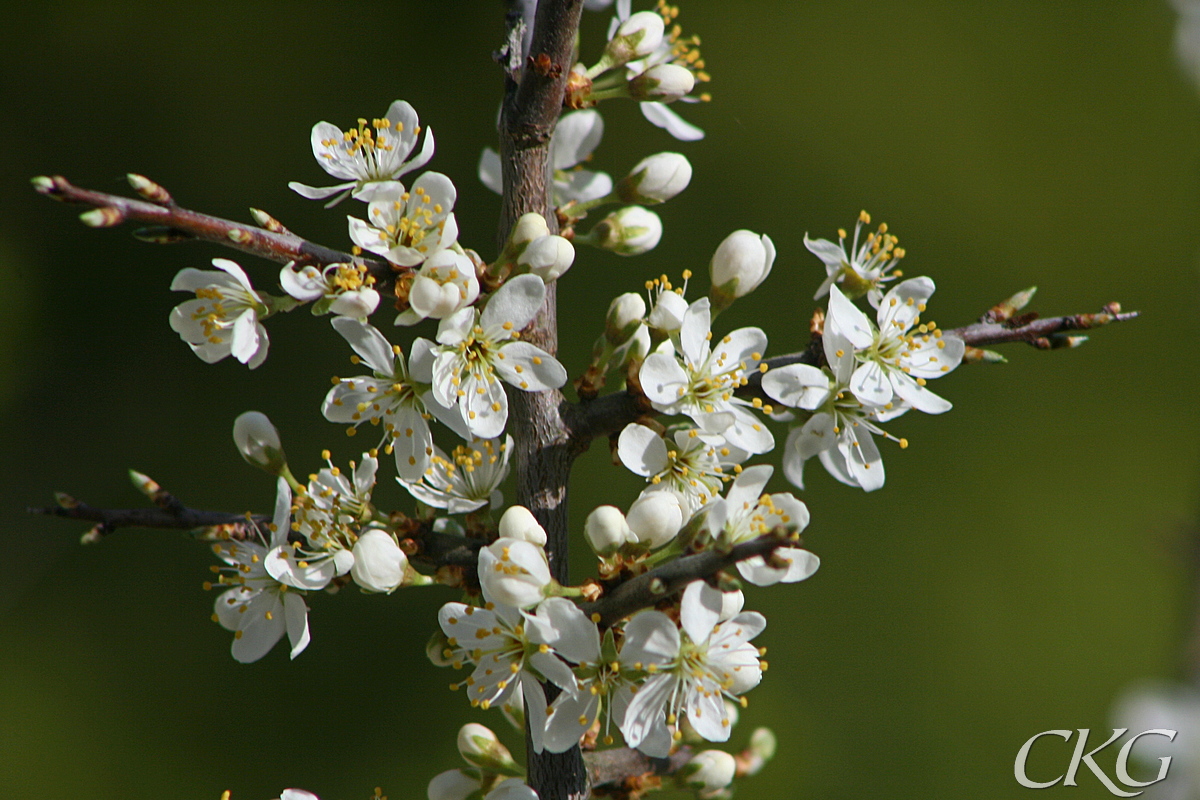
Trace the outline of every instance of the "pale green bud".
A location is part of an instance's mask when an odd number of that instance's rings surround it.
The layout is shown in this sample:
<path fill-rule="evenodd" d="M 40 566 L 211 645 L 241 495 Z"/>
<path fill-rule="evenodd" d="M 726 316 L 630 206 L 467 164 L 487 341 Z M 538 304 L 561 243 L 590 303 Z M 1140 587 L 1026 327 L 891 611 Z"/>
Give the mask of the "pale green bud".
<path fill-rule="evenodd" d="M 277 477 L 285 469 L 287 464 L 278 432 L 266 415 L 256 411 L 249 411 L 238 416 L 235 420 L 233 428 L 233 437 L 238 450 L 247 462 Z"/>

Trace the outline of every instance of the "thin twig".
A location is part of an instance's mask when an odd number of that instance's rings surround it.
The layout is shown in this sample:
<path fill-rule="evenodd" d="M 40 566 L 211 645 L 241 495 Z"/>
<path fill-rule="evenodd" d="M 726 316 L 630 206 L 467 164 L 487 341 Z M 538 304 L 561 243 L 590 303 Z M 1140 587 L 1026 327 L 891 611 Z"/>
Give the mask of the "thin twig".
<path fill-rule="evenodd" d="M 778 548 L 796 544 L 785 527 L 781 526 L 755 539 L 737 544 L 727 551 L 713 549 L 676 559 L 619 585 L 598 601 L 579 605 L 582 611 L 603 626 L 610 626 L 636 611 L 653 606 L 696 580 L 704 579 L 739 562 L 758 556 L 767 558 Z"/>
<path fill-rule="evenodd" d="M 410 270 L 393 266 L 386 262 L 345 253 L 306 240 L 281 227 L 275 231 L 231 221 L 180 207 L 163 191 L 161 203 L 139 200 L 77 187 L 61 176 L 41 176 L 33 180 L 35 191 L 62 202 L 90 206 L 101 213 L 88 212 L 82 219 L 91 227 L 110 227 L 129 221 L 150 223 L 154 229 L 134 234 L 147 241 L 166 243 L 195 239 L 217 243 L 280 263 L 295 262 L 299 265 L 311 265 L 319 268 L 338 263 L 356 263 L 365 265 L 380 291 L 385 294 L 398 274 Z"/>

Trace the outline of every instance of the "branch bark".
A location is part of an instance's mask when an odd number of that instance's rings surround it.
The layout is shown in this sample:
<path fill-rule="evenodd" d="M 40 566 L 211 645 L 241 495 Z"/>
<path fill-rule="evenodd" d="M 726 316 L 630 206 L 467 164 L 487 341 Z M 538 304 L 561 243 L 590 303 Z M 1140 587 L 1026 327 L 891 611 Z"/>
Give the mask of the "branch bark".
<path fill-rule="evenodd" d="M 380 292 L 385 296 L 397 276 L 411 270 L 392 266 L 386 262 L 345 253 L 305 240 L 280 226 L 278 232 L 244 224 L 179 207 L 160 186 L 162 200 L 158 202 L 139 200 L 77 187 L 61 176 L 34 178 L 35 191 L 61 202 L 89 206 L 103 213 L 85 218 L 85 223 L 93 227 L 111 227 L 129 221 L 149 223 L 155 228 L 138 236 L 144 240 L 161 243 L 170 243 L 192 239 L 212 242 L 280 263 L 295 261 L 300 266 L 311 265 L 320 268 L 337 263 L 360 263 L 366 265 Z"/>
<path fill-rule="evenodd" d="M 561 110 L 565 85 L 574 57 L 576 34 L 582 9 L 582 0 L 539 0 L 526 53 L 514 52 L 522 38 L 515 33 L 531 22 L 520 12 L 529 6 L 519 2 L 511 4 L 504 98 L 500 123 L 500 149 L 503 179 L 502 211 L 497 232 L 497 248 L 501 249 L 518 217 L 531 211 L 543 215 L 552 233 L 558 230 L 551 200 L 549 145 Z M 568 574 L 567 486 L 573 452 L 559 409 L 564 400 L 561 392 L 554 390 L 535 393 L 515 392 L 511 406 L 515 447 L 517 502 L 527 507 L 547 532 L 547 550 L 552 575 L 565 584 Z M 588 778 L 578 746 L 563 753 L 536 753 L 528 746 L 527 782 L 543 800 L 576 800 L 589 796 Z M 552 283 L 547 289 L 544 306 L 521 337 L 554 355 L 557 351 L 556 288 Z"/>

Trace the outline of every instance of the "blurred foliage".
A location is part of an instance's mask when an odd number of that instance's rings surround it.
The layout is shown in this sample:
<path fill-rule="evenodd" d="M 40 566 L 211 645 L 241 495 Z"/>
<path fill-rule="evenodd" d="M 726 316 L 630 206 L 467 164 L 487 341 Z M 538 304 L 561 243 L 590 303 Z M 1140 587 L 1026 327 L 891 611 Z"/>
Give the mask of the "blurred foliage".
<path fill-rule="evenodd" d="M 766 286 L 720 319 L 722 328 L 761 324 L 777 352 L 803 345 L 821 265 L 802 248 L 803 234 L 831 237 L 864 207 L 901 237 L 908 273 L 934 276 L 934 319 L 945 328 L 967 322 L 1014 290 L 1040 285 L 1034 306 L 1048 314 L 1092 311 L 1111 299 L 1146 313 L 1138 323 L 1100 332 L 1081 350 L 1046 353 L 1007 347 L 1008 366 L 965 368 L 937 388 L 957 406 L 944 418 L 905 417 L 889 427 L 913 446 L 885 448 L 886 489 L 864 496 L 811 468 L 809 544 L 825 562 L 811 581 L 747 595 L 768 616 L 769 678 L 752 693 L 733 744 L 763 724 L 780 734 L 780 757 L 741 791 L 758 798 L 1017 796 L 1011 762 L 1024 739 L 1047 728 L 1104 728 L 1110 697 L 1133 677 L 1175 674 L 1186 577 L 1181 530 L 1195 514 L 1198 431 L 1196 361 L 1185 321 L 1195 314 L 1200 182 L 1200 101 L 1171 60 L 1172 11 L 1160 0 L 951 2 L 944 0 L 685 3 L 681 23 L 703 38 L 715 101 L 681 111 L 709 133 L 698 145 L 677 144 L 626 105 L 606 103 L 607 134 L 593 165 L 618 175 L 650 151 L 683 150 L 696 166 L 691 189 L 660 208 L 667 230 L 659 250 L 635 260 L 585 251 L 561 288 L 563 362 L 579 373 L 610 297 L 658 274 L 695 270 L 701 294 L 708 257 L 725 233 L 743 226 L 772 235 L 781 255 Z M 305 2 L 75 2 L 11 7 L 0 35 L 0 89 L 9 119 L 0 132 L 0 397 L 7 576 L 0 593 L 0 776 L 10 797 L 185 798 L 256 800 L 299 785 L 332 800 L 366 797 L 377 784 L 394 798 L 423 796 L 427 778 L 457 764 L 452 735 L 467 720 L 501 723 L 471 710 L 421 654 L 446 590 L 310 597 L 313 646 L 291 664 L 280 647 L 257 665 L 236 665 L 201 587 L 211 556 L 180 533 L 123 531 L 95 548 L 76 545 L 82 526 L 22 514 L 60 488 L 97 505 L 138 504 L 124 469 L 147 472 L 196 508 L 269 509 L 273 485 L 238 459 L 228 435 L 233 416 L 252 407 L 272 416 L 300 470 L 315 469 L 322 446 L 344 463 L 356 444 L 319 417 L 319 401 L 350 353 L 322 320 L 298 315 L 271 321 L 272 355 L 261 369 L 201 364 L 166 326 L 172 274 L 226 252 L 202 245 L 149 246 L 120 229 L 94 232 L 27 188 L 30 175 L 62 173 L 79 185 L 123 193 L 126 171 L 160 180 L 184 205 L 240 220 L 258 206 L 315 241 L 346 247 L 345 205 L 330 213 L 288 191 L 287 180 L 323 183 L 307 144 L 310 125 L 380 115 L 394 98 L 408 99 L 437 134 L 436 168 L 458 182 L 461 240 L 489 254 L 498 200 L 473 180 L 480 149 L 492 143 L 501 79 L 490 53 L 502 42 L 500 3 L 401 2 L 360 8 Z M 638 487 L 597 442 L 578 466 L 571 509 L 578 523 L 596 502 L 629 503 Z M 607 14 L 586 20 L 585 54 L 598 54 Z M 239 258 L 259 283 L 272 284 L 278 267 Z M 1076 798 L 1109 796 L 1086 774 Z M 377 497 L 402 504 L 400 487 L 383 485 Z M 577 575 L 587 571 L 580 537 Z"/>

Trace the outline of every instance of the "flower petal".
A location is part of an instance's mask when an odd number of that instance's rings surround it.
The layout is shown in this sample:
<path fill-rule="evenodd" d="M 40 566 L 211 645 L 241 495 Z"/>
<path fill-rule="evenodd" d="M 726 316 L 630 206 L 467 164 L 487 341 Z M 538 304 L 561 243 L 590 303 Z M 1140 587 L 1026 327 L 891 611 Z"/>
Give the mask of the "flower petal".
<path fill-rule="evenodd" d="M 525 391 L 539 391 L 558 388 L 566 384 L 567 376 L 565 368 L 552 356 L 540 348 L 525 342 L 518 341 L 505 344 L 493 365 L 497 371 L 506 382 Z"/>
<path fill-rule="evenodd" d="M 512 324 L 514 330 L 521 330 L 533 319 L 542 306 L 545 296 L 545 285 L 541 279 L 535 275 L 525 274 L 510 279 L 491 297 L 480 318 L 480 323 L 485 330 L 491 330 L 507 322 Z"/>

